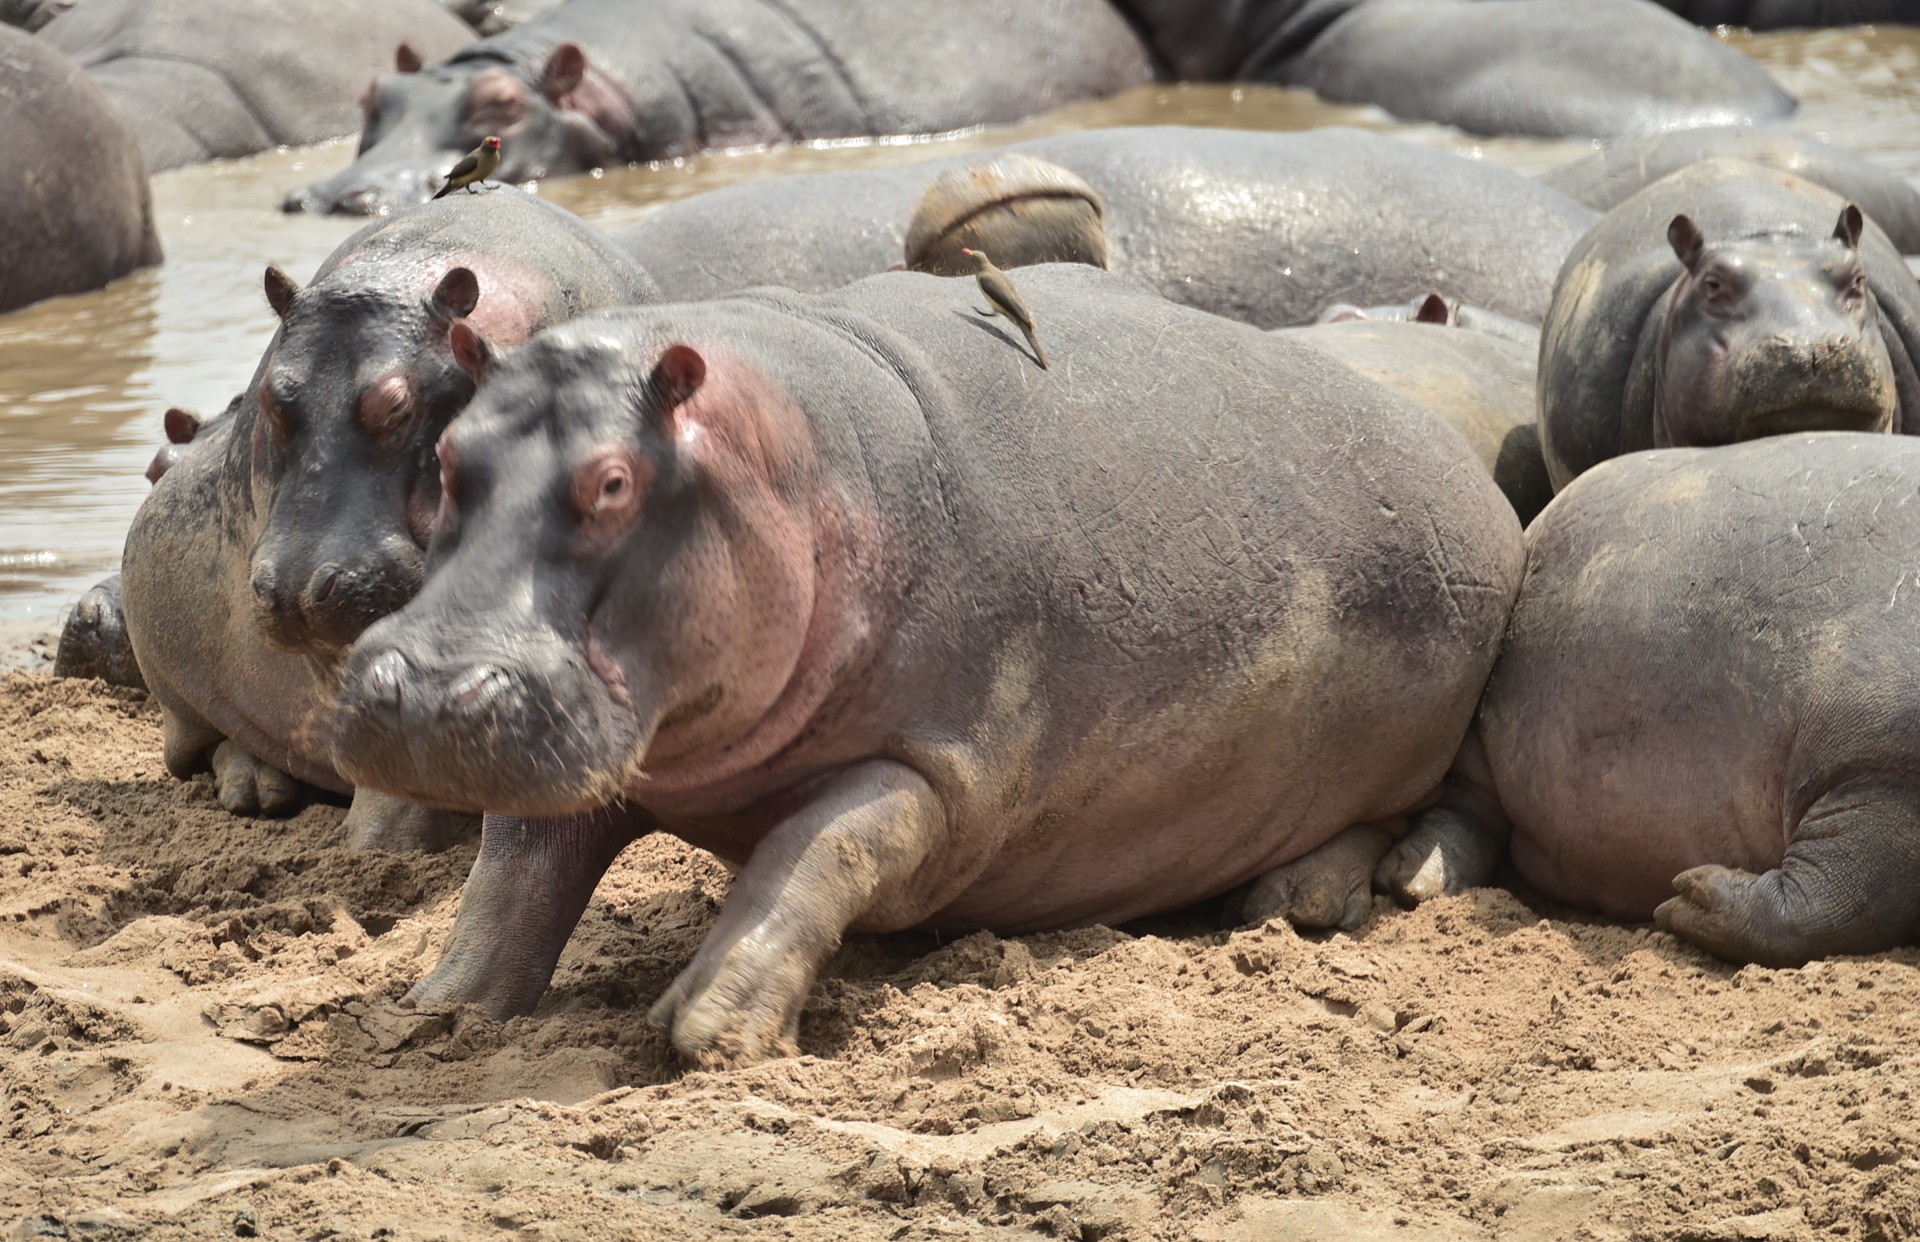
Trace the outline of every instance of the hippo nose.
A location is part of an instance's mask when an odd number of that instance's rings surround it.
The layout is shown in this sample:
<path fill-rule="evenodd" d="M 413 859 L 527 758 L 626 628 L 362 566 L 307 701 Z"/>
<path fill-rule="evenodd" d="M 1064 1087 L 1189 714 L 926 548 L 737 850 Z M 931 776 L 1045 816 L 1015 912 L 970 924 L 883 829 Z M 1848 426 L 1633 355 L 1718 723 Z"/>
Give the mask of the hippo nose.
<path fill-rule="evenodd" d="M 324 604 L 332 595 L 342 576 L 343 571 L 341 566 L 331 564 L 321 566 L 312 576 L 309 586 L 309 595 L 314 604 Z"/>
<path fill-rule="evenodd" d="M 403 654 L 395 648 L 380 653 L 369 661 L 362 679 L 364 695 L 368 702 L 392 710 L 397 710 L 401 702 L 402 686 L 412 674 L 412 667 Z"/>

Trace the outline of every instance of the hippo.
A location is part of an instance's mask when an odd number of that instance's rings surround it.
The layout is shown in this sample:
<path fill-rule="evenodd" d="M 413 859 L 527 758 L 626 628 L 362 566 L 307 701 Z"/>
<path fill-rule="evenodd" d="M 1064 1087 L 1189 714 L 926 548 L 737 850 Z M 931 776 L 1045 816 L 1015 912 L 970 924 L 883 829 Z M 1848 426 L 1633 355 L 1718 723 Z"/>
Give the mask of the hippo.
<path fill-rule="evenodd" d="M 126 635 L 120 575 L 115 573 L 97 584 L 82 596 L 64 623 L 56 651 L 53 675 L 60 678 L 99 678 L 108 684 L 148 690 Z"/>
<path fill-rule="evenodd" d="M 136 269 L 161 263 L 163 254 L 155 228 L 148 179 L 140 151 L 112 104 L 69 59 L 41 40 L 9 26 L 0 27 L 0 136 L 0 274 L 0 313 L 44 299 L 96 289 Z"/>
<path fill-rule="evenodd" d="M 1567 256 L 1543 330 L 1538 379 L 1541 442 L 1556 489 L 1605 458 L 1644 448 L 1704 446 L 1799 430 L 1920 431 L 1920 289 L 1892 243 L 1853 204 L 1792 174 L 1735 160 L 1715 159 L 1689 165 L 1641 190 L 1608 213 Z"/>
<path fill-rule="evenodd" d="M 1175 77 L 1190 80 L 1252 80 L 1305 88 L 1332 102 L 1374 104 L 1404 119 L 1434 121 L 1478 133 L 1601 138 L 1703 125 L 1756 123 L 1786 118 L 1797 106 L 1754 61 L 1644 0 L 1326 0 L 1118 0 L 1137 20 Z"/>
<path fill-rule="evenodd" d="M 1038 928 L 1119 921 L 1190 903 L 1363 840 L 1361 882 L 1394 824 L 1436 794 L 1489 669 L 1520 566 L 1519 523 L 1464 443 L 1431 413 L 1289 341 L 1180 306 L 1086 265 L 1023 267 L 1020 292 L 1048 328 L 1052 370 L 1037 369 L 999 322 L 979 317 L 974 282 L 901 271 L 811 297 L 781 290 L 586 317 L 541 334 L 503 360 L 467 328 L 453 341 L 484 382 L 474 403 L 440 442 L 444 504 L 422 593 L 361 636 L 341 680 L 332 731 L 338 769 L 400 798 L 491 812 L 445 957 L 411 994 L 417 1004 L 481 1003 L 500 1016 L 531 1009 L 601 872 L 641 832 L 670 831 L 742 869 L 710 938 L 652 1011 L 684 1055 L 726 1065 L 790 1052 L 807 988 L 846 930 Z"/>
<path fill-rule="evenodd" d="M 1424 320 L 1352 319 L 1280 330 L 1282 335 L 1325 354 L 1361 374 L 1436 412 L 1467 442 L 1512 505 L 1523 526 L 1552 499 L 1553 489 L 1540 448 L 1535 411 L 1536 348 L 1499 335 L 1461 328 L 1456 319 L 1435 317 Z M 1439 295 L 1431 295 L 1429 302 L 1449 307 Z"/>
<path fill-rule="evenodd" d="M 1739 159 L 1793 173 L 1856 203 L 1887 235 L 1903 254 L 1920 253 L 1920 191 L 1905 179 L 1846 150 L 1819 141 L 1774 130 L 1733 127 L 1714 127 L 1664 133 L 1608 143 L 1599 151 L 1541 175 L 1541 181 L 1601 211 L 1609 210 L 1653 181 L 1700 160 L 1719 157 Z"/>
<path fill-rule="evenodd" d="M 72 6 L 78 0 L 0 0 L 0 24 L 14 26 L 30 33 L 37 31 Z"/>
<path fill-rule="evenodd" d="M 427 197 L 446 168 L 488 134 L 502 138 L 501 181 L 519 182 L 584 173 L 595 168 L 689 156 L 707 150 L 827 138 L 937 132 L 1022 119 L 1076 101 L 1103 97 L 1152 80 L 1152 62 L 1135 32 L 1104 0 L 892 0 L 880 5 L 849 5 L 831 0 L 571 0 L 420 72 L 386 76 L 368 99 L 359 155 L 350 169 L 287 195 L 286 209 L 368 214 Z"/>
<path fill-rule="evenodd" d="M 1437 150 L 1349 129 L 1278 133 L 1175 127 L 1137 127 L 1064 134 L 1013 145 L 982 157 L 915 166 L 755 180 L 672 203 L 613 235 L 648 270 L 671 300 L 707 299 L 768 282 L 808 292 L 829 290 L 900 263 L 947 272 L 962 271 L 959 249 L 977 244 L 1005 268 L 1030 258 L 1022 233 L 1042 239 L 1038 257 L 1096 262 L 1175 301 L 1265 328 L 1306 324 L 1329 302 L 1407 299 L 1441 286 L 1471 303 L 1535 324 L 1543 318 L 1560 260 L 1599 215 L 1528 178 Z"/>
<path fill-rule="evenodd" d="M 1461 328 L 1483 335 L 1494 336 L 1537 351 L 1540 339 L 1540 329 L 1536 326 L 1430 291 L 1406 302 L 1380 306 L 1362 307 L 1346 303 L 1336 303 L 1322 310 L 1315 320 L 1319 325 L 1360 321 L 1417 323 Z M 1530 390 L 1532 386 L 1530 369 L 1527 383 Z"/>
<path fill-rule="evenodd" d="M 1920 444 L 1909 438 L 1822 431 L 1727 446 L 1638 452 L 1613 459 L 1577 478 L 1528 529 L 1525 581 L 1475 728 L 1520 876 L 1549 898 L 1619 919 L 1648 920 L 1726 960 L 1783 967 L 1834 954 L 1869 953 L 1912 941 L 1920 927 L 1920 688 L 1912 655 L 1920 640 L 1910 549 L 1920 544 Z"/>
<path fill-rule="evenodd" d="M 455 323 L 479 324 L 503 346 L 584 311 L 655 297 L 643 273 L 579 219 L 528 194 L 505 192 L 448 198 L 366 227 L 340 245 L 305 289 L 275 267 L 266 270 L 266 296 L 282 322 L 249 385 L 226 415 L 199 429 L 166 468 L 133 521 L 122 561 L 126 626 L 137 662 L 162 710 L 167 768 L 181 778 L 212 765 L 223 805 L 236 814 L 285 814 L 299 807 L 311 785 L 343 794 L 353 789 L 331 766 L 325 730 L 311 727 L 345 650 L 366 626 L 406 602 L 418 587 L 440 493 L 432 445 L 473 393 L 471 382 L 449 353 L 448 334 Z M 455 822 L 358 791 L 347 825 L 357 844 L 390 848 L 429 846 L 442 841 Z"/>
<path fill-rule="evenodd" d="M 310 143 L 354 132 L 361 121 L 355 99 L 374 75 L 396 61 L 417 66 L 423 57 L 438 59 L 473 41 L 473 31 L 432 0 L 191 0 L 86 0 L 48 22 L 38 37 L 79 62 L 125 117 L 152 171 L 258 152 L 280 145 Z"/>
<path fill-rule="evenodd" d="M 493 35 L 521 24 L 557 6 L 562 0 L 447 0 L 448 8 L 483 35 Z"/>
<path fill-rule="evenodd" d="M 1704 27 L 1736 26 L 1758 31 L 1802 27 L 1819 27 L 1876 23 L 1920 25 L 1920 4 L 1913 0 L 1657 0 L 1662 6 Z"/>

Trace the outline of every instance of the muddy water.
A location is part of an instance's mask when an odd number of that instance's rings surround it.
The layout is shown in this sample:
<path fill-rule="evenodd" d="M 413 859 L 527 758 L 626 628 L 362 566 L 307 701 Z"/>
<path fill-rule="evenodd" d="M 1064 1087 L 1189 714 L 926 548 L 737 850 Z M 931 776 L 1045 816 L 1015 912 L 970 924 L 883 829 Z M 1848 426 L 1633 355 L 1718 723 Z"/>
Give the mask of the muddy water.
<path fill-rule="evenodd" d="M 303 280 L 360 221 L 283 216 L 276 206 L 288 186 L 322 176 L 350 162 L 354 144 L 345 141 L 163 174 L 152 183 L 167 262 L 96 293 L 58 300 L 0 317 L 0 664 L 35 665 L 50 657 L 52 636 L 78 593 L 114 568 L 128 522 L 148 487 L 141 473 L 161 440 L 160 417 L 169 404 L 215 414 L 248 379 L 275 325 L 261 292 L 261 270 L 271 261 Z M 1279 130 L 1351 123 L 1533 173 L 1578 156 L 1586 144 L 1476 139 L 1440 127 L 1400 125 L 1376 110 L 1332 107 L 1301 93 L 1253 87 L 1147 88 L 1101 104 L 1076 107 L 1024 126 L 922 140 L 835 144 L 728 154 L 553 183 L 538 191 L 602 224 L 621 224 L 664 202 L 752 177 L 922 161 L 1067 129 L 1134 124 L 1184 124 Z M 1859 151 L 1917 182 L 1920 175 L 1920 30 L 1856 28 L 1803 34 L 1729 38 L 1765 64 L 1804 104 L 1792 128 Z"/>

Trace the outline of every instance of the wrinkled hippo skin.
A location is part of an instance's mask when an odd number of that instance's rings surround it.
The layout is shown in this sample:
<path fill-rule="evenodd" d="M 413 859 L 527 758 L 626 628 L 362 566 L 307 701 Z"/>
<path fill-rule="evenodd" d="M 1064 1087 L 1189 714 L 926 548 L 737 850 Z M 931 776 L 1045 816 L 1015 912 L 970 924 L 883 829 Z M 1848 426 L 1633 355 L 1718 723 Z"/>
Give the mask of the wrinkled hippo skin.
<path fill-rule="evenodd" d="M 674 300 L 704 299 L 769 282 L 810 292 L 834 288 L 900 263 L 923 190 L 970 165 L 1018 156 L 1054 164 L 1098 195 L 1109 269 L 1178 302 L 1266 328 L 1308 323 L 1330 302 L 1379 303 L 1412 298 L 1440 286 L 1468 302 L 1535 324 L 1543 316 L 1560 260 L 1597 217 L 1592 211 L 1525 177 L 1436 150 L 1352 130 L 1276 133 L 1143 126 L 1067 134 L 1022 143 L 985 156 L 927 165 L 751 181 L 671 204 L 613 235 Z M 940 220 L 971 218 L 966 205 L 944 195 L 926 209 Z M 1052 180 L 1033 188 L 1040 203 L 1057 202 Z M 1000 206 L 1005 187 L 994 184 L 978 206 Z"/>
<path fill-rule="evenodd" d="M 139 150 L 113 106 L 73 63 L 43 41 L 7 26 L 0 31 L 0 172 L 0 313 L 43 299 L 95 289 L 135 269 L 160 263 L 163 255 L 154 225 L 147 173 Z"/>
<path fill-rule="evenodd" d="M 582 312 L 651 296 L 643 274 L 577 217 L 516 191 L 448 198 L 367 227 L 339 246 L 306 289 L 269 268 L 266 293 L 282 322 L 251 383 L 227 414 L 204 427 L 160 478 L 133 522 L 123 560 L 128 633 L 164 717 L 167 767 L 179 777 L 214 764 L 228 808 L 242 814 L 265 810 L 253 787 L 284 775 L 343 794 L 350 789 L 329 763 L 324 714 L 338 660 L 363 627 L 406 602 L 418 586 L 440 493 L 433 444 L 473 391 L 447 345 L 452 324 L 472 322 L 506 345 Z M 360 844 L 400 848 L 444 837 L 447 826 L 383 800 L 357 798 L 349 823 Z M 236 765 L 273 773 L 230 780 L 224 769 Z M 298 799 L 276 796 L 275 804 L 290 811 Z"/>
<path fill-rule="evenodd" d="M 1920 915 L 1920 687 L 1912 654 L 1920 638 L 1909 549 L 1920 541 L 1920 507 L 1912 504 L 1920 444 L 1908 438 L 1820 432 L 1705 450 L 1654 451 L 1617 459 L 1580 477 L 1528 531 L 1526 581 L 1477 720 L 1500 803 L 1512 825 L 1512 859 L 1525 880 L 1553 899 L 1622 919 L 1648 919 L 1726 959 L 1782 967 L 1833 954 L 1873 952 L 1913 940 Z"/>
<path fill-rule="evenodd" d="M 1177 78 L 1259 80 L 1309 88 L 1332 102 L 1375 104 L 1403 118 L 1436 121 L 1478 133 L 1602 137 L 1711 124 L 1744 124 L 1786 117 L 1796 106 L 1756 63 L 1646 0 L 1296 0 L 1123 0 Z"/>
<path fill-rule="evenodd" d="M 638 832 L 666 829 L 743 868 L 710 939 L 654 1010 L 682 1052 L 714 1062 L 750 1061 L 789 1050 L 813 974 L 847 929 L 1032 928 L 1125 920 L 1222 892 L 1312 853 L 1358 825 L 1391 825 L 1436 794 L 1490 664 L 1519 570 L 1518 522 L 1464 444 L 1432 414 L 1293 343 L 1178 306 L 1087 266 L 1021 268 L 1020 293 L 1047 330 L 1053 370 L 1035 369 L 1003 326 L 981 315 L 974 281 L 894 272 L 818 297 L 779 291 L 597 316 L 545 333 L 497 366 L 443 445 L 450 497 L 422 594 L 361 637 L 342 682 L 334 730 L 339 769 L 400 797 L 530 817 L 491 815 L 446 958 L 413 995 L 421 1003 L 479 1002 L 504 1015 L 532 1006 L 606 862 Z M 500 592 L 498 583 L 533 576 L 542 592 Z"/>
<path fill-rule="evenodd" d="M 266 150 L 277 145 L 310 143 L 354 132 L 361 122 L 356 99 L 376 74 L 392 66 L 396 57 L 437 59 L 472 41 L 473 32 L 433 0 L 276 0 L 268 5 L 245 0 L 85 0 L 47 25 L 39 37 L 78 61 L 125 116 L 152 171 Z"/>
<path fill-rule="evenodd" d="M 1838 196 L 1793 175 L 1731 159 L 1690 164 L 1616 206 L 1567 256 L 1543 330 L 1538 383 L 1542 445 L 1556 488 L 1604 459 L 1643 448 L 1703 446 L 1798 430 L 1920 430 L 1920 288 L 1886 235 Z M 1857 247 L 1846 244 L 1848 224 L 1859 230 Z"/>
<path fill-rule="evenodd" d="M 1904 254 L 1920 253 L 1920 190 L 1899 176 L 1848 151 L 1808 138 L 1765 129 L 1719 127 L 1666 133 L 1610 143 L 1602 150 L 1542 175 L 1541 181 L 1598 210 L 1606 211 L 1654 181 L 1697 161 L 1719 157 L 1739 159 L 1798 175 L 1858 204 Z"/>
<path fill-rule="evenodd" d="M 832 0 L 573 0 L 419 73 L 389 75 L 371 95 L 357 163 L 329 180 L 289 193 L 286 208 L 363 214 L 428 197 L 449 166 L 490 134 L 502 138 L 501 182 L 575 175 L 599 167 L 691 155 L 704 150 L 833 137 L 938 132 L 976 125 L 1013 122 L 1068 103 L 1105 96 L 1152 80 L 1151 62 L 1133 29 L 1102 0 L 894 0 L 878 5 L 849 5 Z"/>
<path fill-rule="evenodd" d="M 103 580 L 83 595 L 62 627 L 52 675 L 65 678 L 98 678 L 112 685 L 147 689 L 125 632 L 120 576 L 116 574 Z"/>
<path fill-rule="evenodd" d="M 1656 0 L 1664 7 L 1702 26 L 1742 26 L 1756 31 L 1798 27 L 1819 27 L 1875 23 L 1920 24 L 1920 3 L 1915 0 Z"/>
<path fill-rule="evenodd" d="M 1536 349 L 1499 336 L 1426 322 L 1349 320 L 1285 330 L 1281 334 L 1328 356 L 1439 414 L 1465 440 L 1512 505 L 1522 525 L 1530 522 L 1554 495 L 1540 449 L 1535 410 Z"/>

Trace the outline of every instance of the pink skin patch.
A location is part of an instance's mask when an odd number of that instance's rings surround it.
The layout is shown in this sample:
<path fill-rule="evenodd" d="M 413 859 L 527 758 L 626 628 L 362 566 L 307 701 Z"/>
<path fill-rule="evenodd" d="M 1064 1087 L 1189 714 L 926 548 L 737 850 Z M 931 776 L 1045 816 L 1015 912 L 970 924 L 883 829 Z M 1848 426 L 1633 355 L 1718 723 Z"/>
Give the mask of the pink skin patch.
<path fill-rule="evenodd" d="M 416 379 L 411 371 L 396 369 L 377 379 L 364 390 L 359 401 L 358 418 L 361 428 L 376 440 L 388 441 L 399 438 L 415 412 Z"/>
<path fill-rule="evenodd" d="M 527 108 L 527 92 L 522 83 L 506 71 L 491 70 L 476 75 L 472 80 L 466 102 L 466 121 L 472 129 L 498 134 L 510 131 L 525 119 Z"/>
<path fill-rule="evenodd" d="M 590 623 L 585 632 L 585 653 L 589 667 L 607 688 L 610 698 L 621 707 L 631 712 L 633 706 L 628 689 L 625 671 L 604 649 Z"/>

